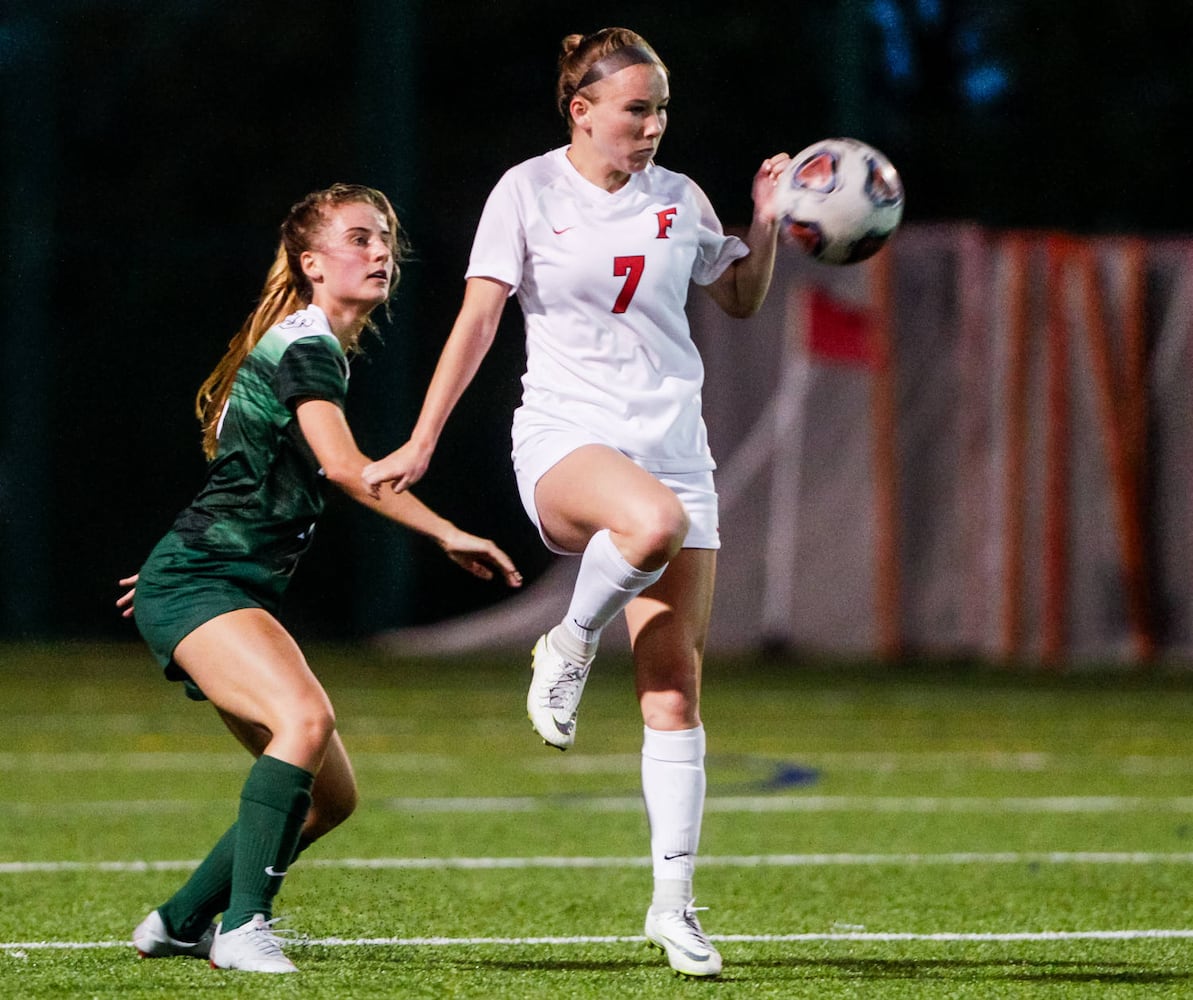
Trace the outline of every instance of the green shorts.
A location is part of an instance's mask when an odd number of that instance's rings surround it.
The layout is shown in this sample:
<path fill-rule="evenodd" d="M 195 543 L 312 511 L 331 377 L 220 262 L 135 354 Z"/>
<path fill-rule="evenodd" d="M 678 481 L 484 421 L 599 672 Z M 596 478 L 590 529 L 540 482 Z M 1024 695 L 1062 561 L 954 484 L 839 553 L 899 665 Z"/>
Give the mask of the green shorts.
<path fill-rule="evenodd" d="M 206 700 L 201 690 L 173 659 L 174 651 L 183 638 L 205 622 L 230 611 L 248 608 L 261 608 L 276 616 L 289 578 L 289 573 L 272 566 L 197 550 L 186 545 L 175 532 L 170 532 L 162 538 L 141 568 L 136 586 L 134 621 L 168 679 L 185 683 L 187 696 L 197 700 Z"/>

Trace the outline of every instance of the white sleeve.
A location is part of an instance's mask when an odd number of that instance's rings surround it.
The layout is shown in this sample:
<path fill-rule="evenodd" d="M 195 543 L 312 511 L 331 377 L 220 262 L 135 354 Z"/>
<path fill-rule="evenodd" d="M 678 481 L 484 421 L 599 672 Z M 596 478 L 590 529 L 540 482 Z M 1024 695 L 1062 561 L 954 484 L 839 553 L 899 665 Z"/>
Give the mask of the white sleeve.
<path fill-rule="evenodd" d="M 715 282 L 733 262 L 749 254 L 749 247 L 738 237 L 725 235 L 721 224 L 709 200 L 703 191 L 693 181 L 693 187 L 701 213 L 698 235 L 698 248 L 692 279 L 697 285 L 707 285 Z"/>
<path fill-rule="evenodd" d="M 510 286 L 510 296 L 516 291 L 521 281 L 525 251 L 525 231 L 518 201 L 516 188 L 511 173 L 507 172 L 490 193 L 478 224 L 465 278 L 484 277 L 496 279 Z"/>

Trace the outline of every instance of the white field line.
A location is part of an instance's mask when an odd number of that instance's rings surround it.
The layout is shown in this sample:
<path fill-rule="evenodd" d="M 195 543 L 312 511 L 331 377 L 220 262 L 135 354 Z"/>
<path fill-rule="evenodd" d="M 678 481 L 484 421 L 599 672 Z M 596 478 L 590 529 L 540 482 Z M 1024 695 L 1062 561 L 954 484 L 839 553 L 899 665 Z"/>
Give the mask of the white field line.
<path fill-rule="evenodd" d="M 932 932 L 928 933 L 851 931 L 814 933 L 708 935 L 714 941 L 744 943 L 873 942 L 1050 942 L 1075 941 L 1193 940 L 1193 929 L 1125 929 L 1119 930 L 1013 932 Z M 464 947 L 487 946 L 512 947 L 609 944 L 613 945 L 643 943 L 643 936 L 552 936 L 548 937 L 454 937 L 311 938 L 294 941 L 293 945 L 333 947 Z M 0 952 L 20 959 L 29 950 L 82 950 L 132 947 L 131 941 L 108 940 L 87 942 L 45 941 L 0 943 Z"/>
<path fill-rule="evenodd" d="M 107 752 L 65 751 L 61 752 L 0 752 L 0 773 L 32 774 L 49 772 L 60 773 L 82 773 L 128 771 L 139 773 L 193 774 L 197 772 L 244 772 L 252 761 L 245 752 L 193 753 L 171 752 Z M 358 767 L 365 766 L 378 771 L 419 773 L 463 770 L 466 764 L 446 755 L 410 753 L 360 753 L 352 755 Z"/>
<path fill-rule="evenodd" d="M 1150 811 L 1186 813 L 1193 812 L 1193 797 L 1091 796 L 987 797 L 880 796 L 775 795 L 711 796 L 705 802 L 705 813 L 794 813 L 817 812 L 906 813 L 1104 813 Z M 473 798 L 400 798 L 380 800 L 382 806 L 396 812 L 527 812 L 553 808 L 563 808 L 596 812 L 637 812 L 643 809 L 640 796 L 601 797 L 571 796 L 541 796 Z"/>
<path fill-rule="evenodd" d="M 1043 774 L 1113 774 L 1131 776 L 1193 775 L 1193 755 L 1142 755 L 1065 754 L 1052 752 L 964 750 L 931 752 L 869 751 L 845 751 L 841 752 L 794 749 L 781 755 L 732 754 L 710 754 L 709 763 L 720 771 L 743 765 L 756 772 L 767 767 L 798 766 L 818 768 L 834 772 L 892 773 L 930 773 L 962 769 L 995 772 Z M 636 772 L 640 767 L 640 754 L 578 755 L 561 759 L 528 758 L 524 768 L 531 773 L 572 773 L 595 774 Z"/>
<path fill-rule="evenodd" d="M 888 866 L 1037 865 L 1193 865 L 1193 852 L 1002 852 L 900 853 L 834 853 L 701 856 L 699 866 L 735 868 L 768 867 Z M 649 857 L 590 856 L 586 857 L 532 856 L 524 857 L 460 857 L 303 859 L 302 868 L 385 870 L 490 870 L 646 868 L 651 864 Z M 191 870 L 200 863 L 196 860 L 126 861 L 52 861 L 0 862 L 0 875 L 76 872 L 131 873 Z"/>
<path fill-rule="evenodd" d="M 1193 774 L 1193 755 L 1111 755 L 965 750 L 933 752 L 856 751 L 848 752 L 803 751 L 795 749 L 782 755 L 712 755 L 709 760 L 725 769 L 745 764 L 752 770 L 786 766 L 815 767 L 837 772 L 890 773 L 922 773 L 963 768 L 996 772 L 1049 774 L 1185 775 Z M 0 772 L 28 773 L 49 772 L 88 772 L 126 770 L 137 772 L 194 773 L 200 765 L 204 771 L 242 771 L 247 764 L 244 752 L 195 753 L 167 752 L 97 752 L 77 751 L 15 752 L 0 752 Z M 640 767 L 639 754 L 578 754 L 560 759 L 532 756 L 525 759 L 523 769 L 529 773 L 611 774 L 636 773 Z M 474 766 L 470 760 L 440 754 L 361 752 L 352 754 L 358 769 L 373 769 L 386 772 L 461 771 Z"/>
<path fill-rule="evenodd" d="M 1193 797 L 1097 796 L 975 797 L 897 796 L 833 796 L 777 794 L 749 796 L 711 796 L 706 800 L 705 813 L 809 813 L 842 812 L 904 814 L 959 813 L 982 814 L 1193 813 Z M 396 813 L 523 813 L 561 809 L 605 813 L 642 812 L 643 806 L 640 796 L 556 796 L 390 798 L 374 800 L 372 805 Z M 39 819 L 64 816 L 157 815 L 206 811 L 227 803 L 208 800 L 147 799 L 62 802 L 0 802 L 0 815 Z"/>

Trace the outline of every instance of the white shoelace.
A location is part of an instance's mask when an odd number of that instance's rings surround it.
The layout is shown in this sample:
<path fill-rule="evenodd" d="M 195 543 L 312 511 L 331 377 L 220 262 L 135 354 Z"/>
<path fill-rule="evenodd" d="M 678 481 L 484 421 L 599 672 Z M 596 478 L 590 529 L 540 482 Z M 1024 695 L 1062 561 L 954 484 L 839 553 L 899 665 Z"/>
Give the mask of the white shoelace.
<path fill-rule="evenodd" d="M 287 945 L 305 943 L 309 936 L 288 928 L 277 928 L 273 925 L 286 918 L 283 915 L 265 921 L 254 929 L 260 936 L 261 943 L 267 952 L 285 958 L 282 948 L 283 941 Z"/>
<path fill-rule="evenodd" d="M 690 905 L 683 910 L 682 915 L 683 922 L 689 927 L 694 935 L 706 946 L 711 947 L 711 943 L 701 926 L 696 915 L 700 911 L 708 910 L 708 907 L 696 907 Z"/>
<path fill-rule="evenodd" d="M 548 706 L 553 709 L 562 709 L 569 710 L 573 709 L 579 686 L 585 682 L 588 669 L 565 660 L 565 666 L 558 677 L 548 690 Z"/>
<path fill-rule="evenodd" d="M 673 929 L 673 933 L 681 934 L 689 934 L 705 947 L 712 950 L 711 941 L 703 930 L 696 915 L 699 911 L 705 911 L 709 907 L 697 907 L 690 905 L 680 910 L 667 911 L 659 915 L 659 919 L 665 924 L 670 923 Z"/>

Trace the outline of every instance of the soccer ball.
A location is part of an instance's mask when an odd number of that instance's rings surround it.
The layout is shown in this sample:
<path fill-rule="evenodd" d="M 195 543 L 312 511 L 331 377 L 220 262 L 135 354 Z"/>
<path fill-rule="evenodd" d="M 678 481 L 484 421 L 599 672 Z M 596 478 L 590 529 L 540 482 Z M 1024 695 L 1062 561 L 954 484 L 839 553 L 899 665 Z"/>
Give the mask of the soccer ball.
<path fill-rule="evenodd" d="M 899 225 L 903 211 L 904 197 L 902 181 L 888 158 L 868 144 L 849 138 L 833 138 L 817 142 L 795 155 L 777 182 L 776 207 L 782 234 L 814 259 L 831 264 L 847 264 L 865 260 L 877 252 Z"/>

